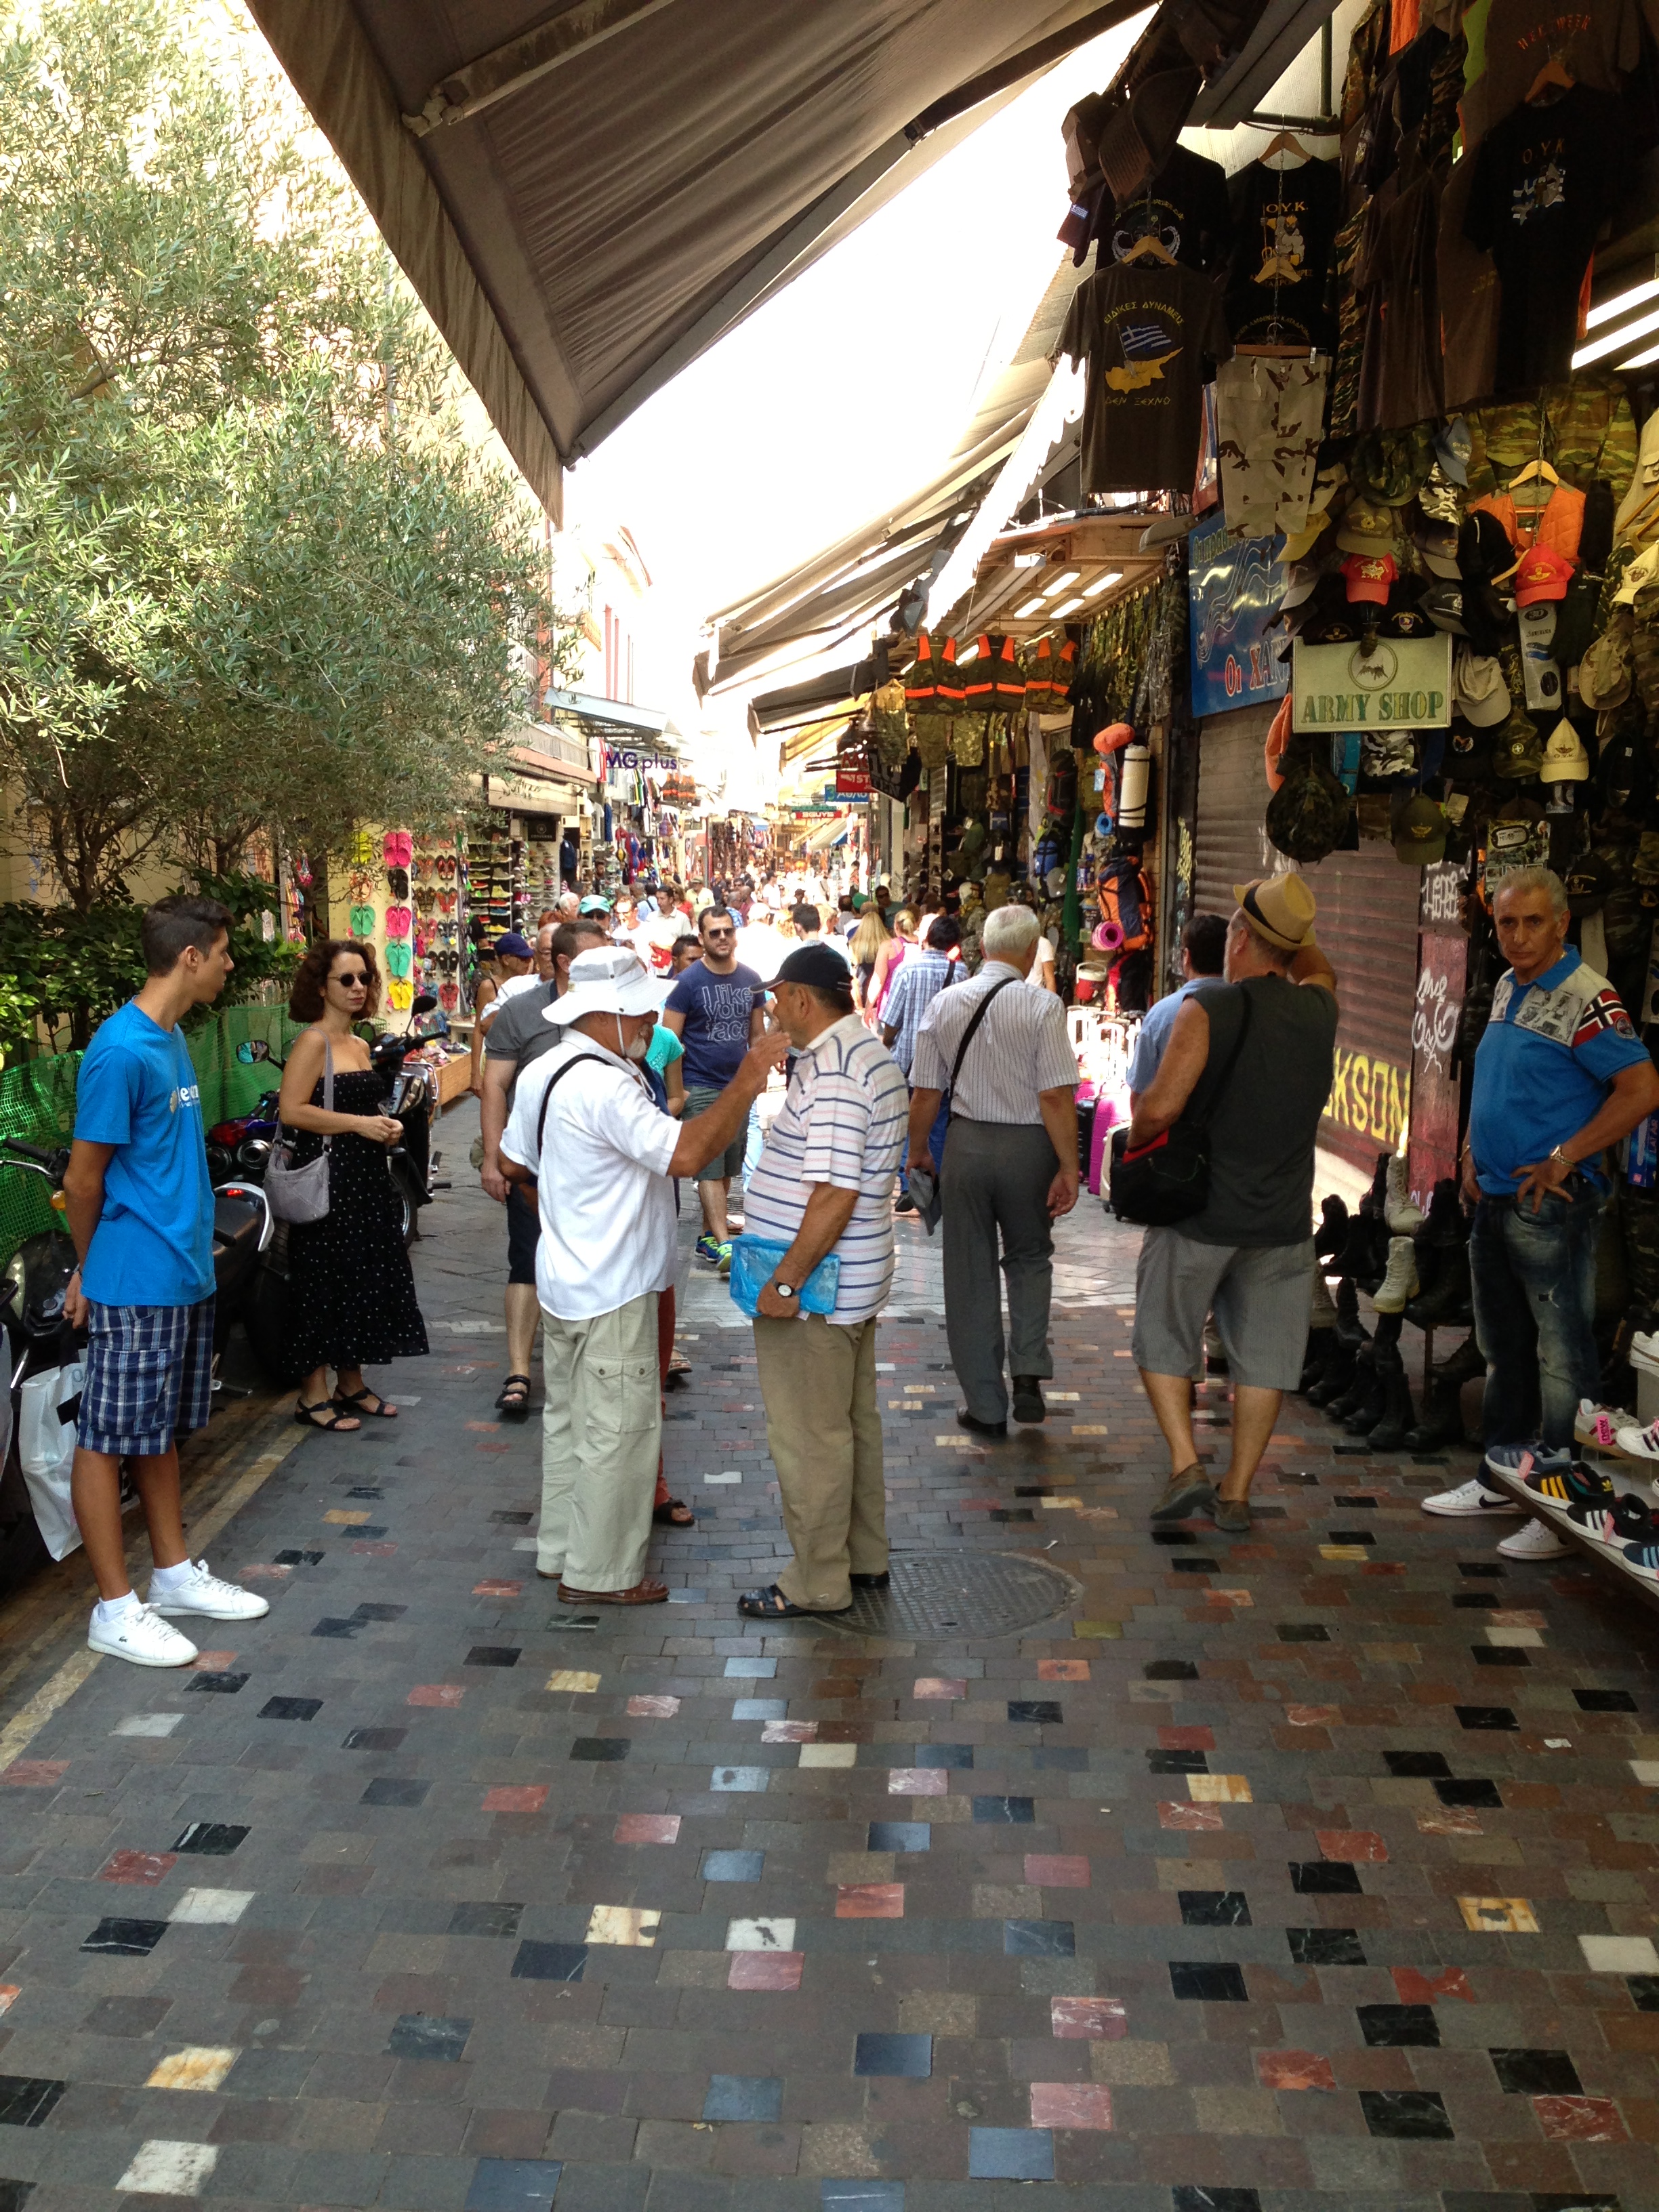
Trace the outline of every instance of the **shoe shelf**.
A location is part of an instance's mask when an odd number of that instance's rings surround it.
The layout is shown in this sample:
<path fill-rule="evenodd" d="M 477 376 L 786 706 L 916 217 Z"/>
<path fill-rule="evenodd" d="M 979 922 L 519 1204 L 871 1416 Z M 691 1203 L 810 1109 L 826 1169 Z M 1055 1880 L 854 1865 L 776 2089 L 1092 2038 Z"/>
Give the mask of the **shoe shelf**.
<path fill-rule="evenodd" d="M 1568 1517 L 1565 1510 L 1528 1492 L 1520 1477 L 1483 1464 L 1480 1480 L 1505 1492 L 1531 1514 L 1544 1520 L 1557 1536 L 1594 1562 L 1605 1574 L 1655 1610 L 1659 1612 L 1659 1578 L 1642 1571 L 1624 1558 L 1621 1553 L 1590 1538 Z M 1616 1483 L 1620 1478 L 1613 1467 L 1628 1467 L 1629 1462 L 1608 1462 L 1608 1469 Z"/>

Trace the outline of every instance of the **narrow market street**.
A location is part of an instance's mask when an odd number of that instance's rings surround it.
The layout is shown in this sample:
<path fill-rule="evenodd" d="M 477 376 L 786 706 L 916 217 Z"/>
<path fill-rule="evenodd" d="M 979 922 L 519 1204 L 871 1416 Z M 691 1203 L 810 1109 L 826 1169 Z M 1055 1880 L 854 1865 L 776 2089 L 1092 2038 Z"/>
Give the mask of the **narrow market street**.
<path fill-rule="evenodd" d="M 539 1430 L 499 1426 L 501 1220 L 465 1166 L 470 1104 L 442 1127 L 455 1174 L 415 1252 L 435 1355 L 398 1371 L 400 1422 L 300 1438 L 212 1542 L 213 1563 L 270 1594 L 274 1609 L 180 1675 L 94 1662 L 68 1633 L 21 1727 L 22 1686 L 7 1692 L 0 1939 L 0 2206 L 83 2212 L 119 2199 L 487 2212 L 556 2202 L 557 2212 L 1000 2211 L 1031 2181 L 1056 2205 L 1212 2212 L 1505 2212 L 1652 2204 L 1659 2014 L 1652 1785 L 1659 1778 L 1650 1625 L 1571 1559 L 1529 1568 L 1498 1560 L 1490 1528 L 1425 1519 L 1416 1503 L 1468 1462 L 1382 1461 L 1294 1400 L 1270 1451 L 1250 1539 L 1145 1522 L 1163 1467 L 1127 1351 L 1135 1241 L 1087 1198 L 1061 1232 L 1051 1420 L 986 1448 L 961 1435 L 944 1350 L 937 1248 L 901 1224 L 901 1274 L 881 1340 L 895 1586 L 846 1626 L 744 1626 L 732 1593 L 772 1576 L 782 1544 L 748 1335 L 712 1277 L 692 1281 L 681 1317 L 690 1384 L 669 1400 L 667 1472 L 700 1522 L 653 1547 L 674 1603 L 640 1612 L 563 1607 L 533 1574 Z"/>

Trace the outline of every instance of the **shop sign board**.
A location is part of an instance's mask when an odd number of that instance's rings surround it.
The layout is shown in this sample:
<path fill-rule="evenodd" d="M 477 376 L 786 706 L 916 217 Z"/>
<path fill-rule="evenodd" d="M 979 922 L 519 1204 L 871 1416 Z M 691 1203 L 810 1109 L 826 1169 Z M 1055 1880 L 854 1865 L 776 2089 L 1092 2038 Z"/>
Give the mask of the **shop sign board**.
<path fill-rule="evenodd" d="M 844 748 L 837 757 L 834 789 L 837 799 L 869 799 L 872 787 L 868 757 L 862 744 Z"/>
<path fill-rule="evenodd" d="M 1189 538 L 1189 625 L 1192 711 L 1195 719 L 1225 714 L 1244 706 L 1282 697 L 1289 687 L 1288 672 L 1273 653 L 1274 635 L 1270 628 L 1279 616 L 1288 572 L 1275 558 L 1284 541 L 1279 536 L 1230 538 L 1218 510 L 1215 520 L 1200 526 Z"/>
<path fill-rule="evenodd" d="M 1312 646 L 1297 638 L 1292 650 L 1293 729 L 1298 732 L 1353 732 L 1449 727 L 1451 717 L 1451 636 L 1443 634 L 1426 639 L 1376 639 L 1368 649 L 1363 641 Z"/>

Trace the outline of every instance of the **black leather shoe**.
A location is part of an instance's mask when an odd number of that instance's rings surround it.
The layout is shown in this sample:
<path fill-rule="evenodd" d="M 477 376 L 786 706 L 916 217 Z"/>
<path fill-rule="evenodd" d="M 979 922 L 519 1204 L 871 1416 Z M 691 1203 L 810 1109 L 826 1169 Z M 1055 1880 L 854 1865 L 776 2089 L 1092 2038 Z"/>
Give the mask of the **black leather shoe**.
<path fill-rule="evenodd" d="M 1014 1420 L 1024 1424 L 1040 1423 L 1046 1419 L 1046 1407 L 1042 1393 L 1040 1377 L 1016 1376 L 1012 1377 L 1012 1413 Z"/>
<path fill-rule="evenodd" d="M 1006 1420 L 994 1422 L 983 1421 L 974 1416 L 965 1409 L 958 1408 L 956 1418 L 958 1425 L 974 1433 L 998 1438 L 1006 1437 Z"/>
<path fill-rule="evenodd" d="M 853 1573 L 849 1575 L 849 1582 L 854 1588 L 884 1590 L 890 1587 L 890 1577 L 887 1570 L 876 1574 Z"/>

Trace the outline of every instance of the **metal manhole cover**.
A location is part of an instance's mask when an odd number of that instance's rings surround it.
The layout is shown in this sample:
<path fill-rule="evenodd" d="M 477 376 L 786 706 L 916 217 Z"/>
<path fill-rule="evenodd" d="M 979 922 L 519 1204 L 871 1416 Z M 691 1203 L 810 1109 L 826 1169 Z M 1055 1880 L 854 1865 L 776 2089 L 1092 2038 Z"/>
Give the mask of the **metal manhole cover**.
<path fill-rule="evenodd" d="M 890 1562 L 890 1587 L 884 1591 L 855 1589 L 849 1611 L 820 1617 L 847 1632 L 881 1637 L 988 1638 L 1025 1629 L 1058 1616 L 1078 1602 L 1081 1587 L 1065 1572 L 1018 1554 L 951 1553 L 894 1554 Z"/>

